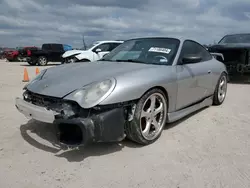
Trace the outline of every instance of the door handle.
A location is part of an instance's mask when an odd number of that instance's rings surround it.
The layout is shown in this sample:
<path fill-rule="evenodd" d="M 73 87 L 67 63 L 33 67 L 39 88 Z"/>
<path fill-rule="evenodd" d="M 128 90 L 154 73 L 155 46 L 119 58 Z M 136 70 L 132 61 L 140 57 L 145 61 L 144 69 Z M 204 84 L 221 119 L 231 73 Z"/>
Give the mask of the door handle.
<path fill-rule="evenodd" d="M 208 73 L 209 75 L 211 72 L 211 70 L 209 70 Z"/>

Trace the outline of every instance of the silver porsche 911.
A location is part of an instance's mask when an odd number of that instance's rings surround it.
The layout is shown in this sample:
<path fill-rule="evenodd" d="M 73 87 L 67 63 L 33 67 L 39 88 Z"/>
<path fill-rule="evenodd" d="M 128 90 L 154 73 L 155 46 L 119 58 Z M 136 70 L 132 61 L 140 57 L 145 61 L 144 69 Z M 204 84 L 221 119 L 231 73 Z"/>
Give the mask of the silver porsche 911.
<path fill-rule="evenodd" d="M 126 41 L 98 61 L 89 63 L 79 63 L 62 65 L 44 70 L 38 76 L 25 86 L 22 98 L 16 98 L 16 108 L 27 117 L 40 121 L 55 124 L 57 129 L 59 143 L 70 146 L 78 145 L 84 145 L 91 142 L 106 142 L 121 141 L 126 137 L 133 141 L 143 145 L 151 144 L 158 139 L 166 123 L 174 122 L 195 111 L 213 104 L 218 105 L 222 104 L 226 96 L 228 76 L 225 65 L 213 58 L 209 52 L 200 44 L 192 40 L 187 39 L 151 37 L 152 38 L 139 38 Z"/>

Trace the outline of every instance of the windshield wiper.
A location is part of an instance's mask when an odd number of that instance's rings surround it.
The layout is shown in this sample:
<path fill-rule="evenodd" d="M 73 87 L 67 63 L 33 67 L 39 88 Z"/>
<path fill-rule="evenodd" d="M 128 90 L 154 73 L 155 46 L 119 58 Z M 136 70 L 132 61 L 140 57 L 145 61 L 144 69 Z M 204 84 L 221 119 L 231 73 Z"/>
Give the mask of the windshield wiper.
<path fill-rule="evenodd" d="M 119 62 L 129 62 L 138 63 L 142 63 L 144 64 L 147 63 L 139 60 L 131 59 L 122 60 L 118 59 L 114 61 Z"/>

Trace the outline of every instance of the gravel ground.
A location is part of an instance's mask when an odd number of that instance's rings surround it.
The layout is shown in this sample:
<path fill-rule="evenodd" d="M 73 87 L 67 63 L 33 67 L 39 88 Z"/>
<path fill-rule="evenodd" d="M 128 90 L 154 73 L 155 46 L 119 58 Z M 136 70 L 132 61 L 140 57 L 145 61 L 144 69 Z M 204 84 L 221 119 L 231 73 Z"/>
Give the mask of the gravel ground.
<path fill-rule="evenodd" d="M 14 98 L 21 95 L 24 84 L 22 80 L 25 63 L 12 63 L 0 61 L 0 119 L 1 123 L 0 130 L 0 188 L 104 188 L 115 188 L 119 187 L 130 188 L 136 188 L 140 187 L 147 188 L 201 188 L 205 187 L 236 188 L 250 187 L 250 106 L 250 85 L 229 84 L 227 98 L 222 106 L 207 108 L 181 121 L 167 126 L 159 140 L 150 146 L 140 147 L 128 141 L 124 141 L 118 144 L 97 144 L 77 150 L 62 150 L 52 144 L 55 139 L 53 126 L 28 120 L 14 108 Z M 35 76 L 35 67 L 27 66 L 30 79 Z"/>

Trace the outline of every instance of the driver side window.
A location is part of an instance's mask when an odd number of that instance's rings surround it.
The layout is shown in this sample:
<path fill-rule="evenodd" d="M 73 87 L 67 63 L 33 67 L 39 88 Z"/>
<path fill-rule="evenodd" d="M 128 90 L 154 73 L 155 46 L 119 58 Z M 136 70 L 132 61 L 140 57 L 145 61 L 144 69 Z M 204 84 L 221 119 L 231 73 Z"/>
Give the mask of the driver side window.
<path fill-rule="evenodd" d="M 102 52 L 106 51 L 110 51 L 111 45 L 108 43 L 104 43 L 99 45 L 92 51 L 96 51 L 96 49 L 101 49 Z"/>

